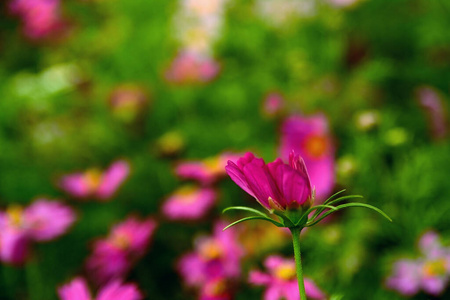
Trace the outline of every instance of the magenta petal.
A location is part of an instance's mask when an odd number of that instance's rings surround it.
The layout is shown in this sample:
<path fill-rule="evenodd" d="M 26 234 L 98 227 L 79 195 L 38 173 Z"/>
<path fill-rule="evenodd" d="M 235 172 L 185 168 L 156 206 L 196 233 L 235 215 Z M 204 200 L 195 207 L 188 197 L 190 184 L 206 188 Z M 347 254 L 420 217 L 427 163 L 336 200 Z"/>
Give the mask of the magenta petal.
<path fill-rule="evenodd" d="M 76 173 L 78 174 L 67 175 L 62 178 L 60 184 L 61 188 L 72 196 L 82 198 L 89 196 L 89 188 L 86 184 L 84 179 L 84 175 L 82 174 Z"/>
<path fill-rule="evenodd" d="M 266 285 L 270 284 L 273 280 L 272 276 L 269 275 L 265 273 L 258 271 L 254 270 L 249 272 L 249 283 L 256 285 Z"/>
<path fill-rule="evenodd" d="M 29 244 L 29 238 L 25 231 L 12 228 L 1 228 L 0 235 L 0 259 L 5 262 L 13 264 L 20 264 L 24 263 L 26 259 L 28 254 Z"/>
<path fill-rule="evenodd" d="M 282 192 L 286 201 L 288 206 L 291 207 L 296 208 L 304 204 L 309 198 L 311 194 L 311 190 L 307 183 L 307 179 L 298 172 L 286 165 L 280 167 L 283 169 L 283 177 Z"/>
<path fill-rule="evenodd" d="M 143 298 L 137 287 L 133 284 L 122 284 L 118 281 L 113 281 L 103 288 L 100 291 L 96 299 L 97 300 L 139 300 Z"/>
<path fill-rule="evenodd" d="M 282 288 L 281 290 L 280 287 L 276 285 L 270 285 L 266 290 L 264 294 L 264 300 L 279 300 L 282 298 L 283 294 Z"/>
<path fill-rule="evenodd" d="M 111 197 L 119 187 L 122 183 L 128 176 L 130 171 L 130 167 L 127 161 L 118 161 L 112 164 L 108 170 L 104 174 L 100 185 L 97 191 L 98 198 L 103 199 L 107 199 Z"/>
<path fill-rule="evenodd" d="M 24 212 L 24 216 L 27 228 L 31 237 L 36 240 L 41 241 L 45 241 L 50 240 L 59 236 L 62 234 L 72 225 L 76 218 L 75 212 L 69 207 L 56 201 L 49 201 L 44 199 L 40 199 L 31 204 Z"/>
<path fill-rule="evenodd" d="M 326 295 L 321 291 L 313 281 L 307 278 L 304 279 L 305 291 L 308 298 L 316 299 L 320 300 L 321 299 L 326 299 Z"/>
<path fill-rule="evenodd" d="M 228 161 L 228 165 L 225 168 L 227 173 L 234 182 L 245 191 L 250 195 L 253 197 L 256 197 L 254 193 L 249 186 L 247 179 L 243 173 L 235 163 L 231 161 Z"/>
<path fill-rule="evenodd" d="M 58 294 L 61 300 L 90 300 L 91 298 L 87 284 L 85 280 L 81 278 L 75 278 L 74 280 L 58 289 Z"/>
<path fill-rule="evenodd" d="M 269 170 L 262 159 L 255 159 L 250 163 L 246 164 L 243 168 L 243 172 L 246 178 L 247 178 L 248 184 L 251 190 L 254 191 L 255 195 L 259 202 L 265 206 L 270 209 L 270 206 L 268 202 L 270 196 L 274 201 L 278 201 L 282 198 L 279 192 L 276 184 L 270 174 Z"/>

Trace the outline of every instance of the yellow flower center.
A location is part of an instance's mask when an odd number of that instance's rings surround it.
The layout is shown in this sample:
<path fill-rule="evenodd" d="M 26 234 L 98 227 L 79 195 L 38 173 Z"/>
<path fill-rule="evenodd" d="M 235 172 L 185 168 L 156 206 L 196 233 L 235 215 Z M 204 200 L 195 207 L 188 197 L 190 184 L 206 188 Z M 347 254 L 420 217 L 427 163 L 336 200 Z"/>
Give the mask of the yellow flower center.
<path fill-rule="evenodd" d="M 292 279 L 296 277 L 296 273 L 295 266 L 292 264 L 287 263 L 283 263 L 276 269 L 275 274 L 279 279 L 285 280 L 287 281 Z"/>
<path fill-rule="evenodd" d="M 328 148 L 328 141 L 326 136 L 320 135 L 310 135 L 312 136 L 308 137 L 304 143 L 304 148 L 311 158 L 319 158 L 323 156 L 326 152 Z"/>
<path fill-rule="evenodd" d="M 209 260 L 217 259 L 217 258 L 221 257 L 222 253 L 222 250 L 219 244 L 213 240 L 209 240 L 202 243 L 199 250 L 201 256 L 206 259 Z"/>
<path fill-rule="evenodd" d="M 93 192 L 94 191 L 98 188 L 102 180 L 102 173 L 100 170 L 96 169 L 91 169 L 87 171 L 86 171 L 84 175 L 84 179 L 86 184 L 87 184 L 89 191 Z"/>
<path fill-rule="evenodd" d="M 179 196 L 179 201 L 183 203 L 191 203 L 195 202 L 196 199 L 197 198 L 192 196 L 199 190 L 197 188 L 193 186 L 187 185 L 188 186 L 184 186 L 176 190 L 175 194 L 178 198 Z"/>
<path fill-rule="evenodd" d="M 126 249 L 130 246 L 131 243 L 129 238 L 126 234 L 122 233 L 115 233 L 111 238 L 111 243 L 117 247 L 117 248 L 125 250 Z"/>
<path fill-rule="evenodd" d="M 22 225 L 23 221 L 23 209 L 21 206 L 15 205 L 11 205 L 7 210 L 7 215 L 12 226 L 16 227 L 20 227 Z"/>
<path fill-rule="evenodd" d="M 212 158 L 208 158 L 203 161 L 207 169 L 212 173 L 219 173 L 224 171 L 224 166 L 221 161 L 220 157 L 210 157 Z"/>
<path fill-rule="evenodd" d="M 426 262 L 423 267 L 423 272 L 426 277 L 431 277 L 435 276 L 444 275 L 446 272 L 445 263 L 446 263 L 445 259 L 442 258 L 437 260 Z"/>

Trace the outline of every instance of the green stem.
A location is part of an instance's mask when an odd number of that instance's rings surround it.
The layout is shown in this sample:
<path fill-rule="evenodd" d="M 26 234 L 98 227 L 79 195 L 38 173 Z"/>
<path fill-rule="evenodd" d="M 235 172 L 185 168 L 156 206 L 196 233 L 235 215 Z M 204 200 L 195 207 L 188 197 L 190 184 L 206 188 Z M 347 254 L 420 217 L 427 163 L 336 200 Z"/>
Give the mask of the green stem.
<path fill-rule="evenodd" d="M 301 261 L 300 240 L 300 234 L 301 228 L 290 228 L 292 234 L 293 240 L 294 253 L 296 265 L 296 270 L 299 288 L 300 295 L 300 299 L 303 300 L 307 300 L 304 283 L 303 277 L 303 273 Z"/>

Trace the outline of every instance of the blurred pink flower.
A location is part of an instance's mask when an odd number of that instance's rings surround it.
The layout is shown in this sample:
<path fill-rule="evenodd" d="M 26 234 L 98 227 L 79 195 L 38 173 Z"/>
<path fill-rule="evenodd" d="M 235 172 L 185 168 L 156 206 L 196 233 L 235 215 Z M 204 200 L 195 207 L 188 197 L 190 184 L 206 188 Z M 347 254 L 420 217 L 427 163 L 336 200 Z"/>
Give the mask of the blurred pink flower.
<path fill-rule="evenodd" d="M 124 160 L 120 160 L 113 163 L 106 171 L 102 172 L 96 169 L 91 169 L 83 173 L 76 173 L 64 176 L 63 177 L 60 182 L 61 188 L 73 196 L 79 198 L 87 198 L 91 197 L 100 199 L 101 200 L 106 200 L 112 197 L 116 191 L 128 176 L 130 171 L 130 167 L 128 162 Z"/>
<path fill-rule="evenodd" d="M 447 136 L 448 130 L 446 115 L 442 97 L 439 94 L 436 90 L 427 86 L 423 86 L 425 87 L 421 87 L 417 90 L 418 100 L 420 105 L 426 114 L 427 116 L 431 134 L 437 140 L 445 138 Z"/>
<path fill-rule="evenodd" d="M 93 300 L 91 299 L 100 300 L 140 300 L 144 298 L 135 284 L 123 284 L 119 281 L 113 281 L 102 287 L 99 291 L 97 297 L 92 298 L 88 287 L 86 281 L 82 278 L 77 277 L 67 284 L 62 286 L 58 289 L 58 295 L 61 300 Z"/>
<path fill-rule="evenodd" d="M 411 296 L 419 292 L 421 289 L 427 293 L 432 295 L 437 296 L 445 290 L 450 278 L 450 247 L 443 247 L 438 236 L 435 232 L 429 231 L 423 235 L 419 241 L 419 249 L 421 250 L 422 256 L 415 260 L 409 259 L 401 259 L 394 263 L 393 274 L 386 279 L 386 287 L 397 291 L 403 295 L 407 296 Z"/>
<path fill-rule="evenodd" d="M 172 220 L 195 220 L 203 217 L 212 207 L 215 203 L 217 196 L 213 188 L 202 188 L 191 186 L 183 186 L 175 191 L 164 203 L 162 207 L 162 211 L 165 216 Z"/>
<path fill-rule="evenodd" d="M 271 117 L 276 115 L 280 113 L 284 108 L 285 104 L 285 101 L 282 95 L 278 93 L 273 92 L 273 93 L 268 94 L 265 98 L 263 102 L 263 111 L 266 115 Z"/>
<path fill-rule="evenodd" d="M 296 273 L 295 263 L 294 259 L 285 259 L 279 256 L 274 255 L 266 258 L 264 265 L 270 273 L 264 273 L 260 271 L 251 271 L 249 275 L 249 283 L 256 285 L 262 285 L 267 287 L 267 288 L 264 294 L 264 300 L 279 300 L 283 299 L 292 300 L 299 300 L 300 298 Z M 306 293 L 307 297 L 313 299 L 326 299 L 326 295 L 318 288 L 312 280 L 305 278 L 304 281 Z"/>
<path fill-rule="evenodd" d="M 145 254 L 156 226 L 156 222 L 149 218 L 142 221 L 132 216 L 124 221 L 114 226 L 111 231 L 108 237 L 95 241 L 93 245 L 93 251 L 86 261 L 86 266 L 88 273 L 96 283 L 103 284 L 111 280 L 123 278 L 140 258 Z"/>
<path fill-rule="evenodd" d="M 134 120 L 141 115 L 146 111 L 150 101 L 150 99 L 146 90 L 138 85 L 134 84 L 123 84 L 116 87 L 111 93 L 109 97 L 109 103 L 112 111 L 114 115 L 123 121 L 130 122 Z"/>
<path fill-rule="evenodd" d="M 329 0 L 330 3 L 338 7 L 348 7 L 353 5 L 359 2 L 361 0 Z"/>
<path fill-rule="evenodd" d="M 284 164 L 280 158 L 276 159 L 273 163 L 266 164 L 263 159 L 255 157 L 252 153 L 248 152 L 235 163 L 229 160 L 226 171 L 231 178 L 236 184 L 253 197 L 263 206 L 269 210 L 277 210 L 296 209 L 302 206 L 310 206 L 312 199 L 312 190 L 307 170 L 301 157 L 291 152 L 289 159 L 289 164 Z"/>
<path fill-rule="evenodd" d="M 188 52 L 180 52 L 174 60 L 165 75 L 167 80 L 172 83 L 181 84 L 204 83 L 213 80 L 218 74 L 220 70 L 220 64 L 212 58 L 207 56 Z"/>
<path fill-rule="evenodd" d="M 311 185 L 315 188 L 316 196 L 316 200 L 325 200 L 331 193 L 335 184 L 335 149 L 329 132 L 327 118 L 322 114 L 318 114 L 310 117 L 293 116 L 285 120 L 281 129 L 281 143 L 279 151 L 283 160 L 287 160 L 292 150 L 304 159 L 311 181 Z"/>
<path fill-rule="evenodd" d="M 237 240 L 237 237 L 233 229 L 224 231 L 225 223 L 221 222 L 217 222 L 214 227 L 214 231 L 212 236 L 202 237 L 198 238 L 195 242 L 195 247 L 194 251 L 186 254 L 181 258 L 178 264 L 178 270 L 187 286 L 202 287 L 212 280 L 219 279 L 223 280 L 230 279 L 235 279 L 241 274 L 241 259 L 244 254 L 242 249 Z"/>
<path fill-rule="evenodd" d="M 11 12 L 20 16 L 24 24 L 24 32 L 29 38 L 36 39 L 45 38 L 54 33 L 63 23 L 60 14 L 60 0 L 13 0 L 10 4 L 10 8 Z"/>
<path fill-rule="evenodd" d="M 2 261 L 14 264 L 21 264 L 25 262 L 27 258 L 30 244 L 36 241 L 48 241 L 58 237 L 66 232 L 68 228 L 72 225 L 76 218 L 75 212 L 69 207 L 57 201 L 51 201 L 44 199 L 38 199 L 26 208 L 18 206 L 12 206 L 5 212 L 0 212 L 0 258 Z"/>
<path fill-rule="evenodd" d="M 186 161 L 179 163 L 176 167 L 175 171 L 176 175 L 183 179 L 191 179 L 195 180 L 204 185 L 208 185 L 215 182 L 226 174 L 225 169 L 226 164 L 229 160 L 233 161 L 237 161 L 241 154 L 234 153 L 228 152 L 224 152 L 219 155 L 202 160 L 198 161 Z"/>
<path fill-rule="evenodd" d="M 229 300 L 233 299 L 233 294 L 232 296 L 231 288 L 229 283 L 226 279 L 222 278 L 215 278 L 208 281 L 201 287 L 199 300 Z"/>

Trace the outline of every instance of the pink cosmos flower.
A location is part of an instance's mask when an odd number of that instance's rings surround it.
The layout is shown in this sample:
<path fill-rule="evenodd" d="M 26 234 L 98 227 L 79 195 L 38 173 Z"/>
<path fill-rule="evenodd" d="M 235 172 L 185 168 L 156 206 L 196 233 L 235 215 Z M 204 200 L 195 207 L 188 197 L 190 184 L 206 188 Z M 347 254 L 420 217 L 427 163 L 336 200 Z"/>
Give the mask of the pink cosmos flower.
<path fill-rule="evenodd" d="M 445 110 L 442 98 L 436 90 L 430 87 L 425 86 L 417 89 L 418 100 L 420 105 L 423 109 L 427 116 L 430 129 L 431 135 L 437 140 L 445 138 L 448 132 L 447 122 Z"/>
<path fill-rule="evenodd" d="M 77 277 L 67 284 L 62 286 L 58 290 L 58 294 L 61 300 L 93 300 L 91 299 L 100 300 L 140 300 L 144 298 L 135 284 L 123 284 L 119 281 L 113 281 L 109 283 L 100 289 L 96 298 L 92 298 L 88 287 L 86 281 L 82 278 Z"/>
<path fill-rule="evenodd" d="M 13 0 L 10 5 L 11 12 L 21 16 L 24 24 L 24 33 L 30 38 L 35 39 L 39 39 L 47 37 L 55 32 L 63 23 L 60 14 L 60 0 Z"/>
<path fill-rule="evenodd" d="M 422 289 L 427 293 L 432 295 L 437 296 L 445 290 L 450 278 L 450 248 L 441 246 L 439 235 L 431 231 L 424 234 L 419 241 L 419 248 L 423 256 L 415 260 L 409 259 L 401 259 L 394 264 L 393 273 L 386 281 L 387 288 L 393 289 L 406 296 L 411 296 L 417 293 Z"/>
<path fill-rule="evenodd" d="M 235 279 L 241 274 L 241 259 L 244 254 L 242 249 L 238 243 L 236 235 L 233 229 L 224 231 L 222 230 L 225 225 L 223 222 L 217 222 L 214 227 L 214 232 L 212 236 L 202 237 L 198 238 L 195 242 L 195 247 L 194 251 L 186 254 L 181 258 L 178 264 L 178 270 L 187 286 L 195 287 L 201 287 L 213 280 L 220 279 L 220 280 Z"/>
<path fill-rule="evenodd" d="M 44 199 L 38 199 L 29 206 L 25 208 L 18 206 L 12 206 L 5 212 L 0 212 L 0 259 L 5 262 L 13 264 L 21 264 L 25 262 L 28 256 L 29 249 L 31 242 L 39 242 L 52 240 L 65 233 L 70 226 L 72 225 L 76 218 L 75 213 L 71 208 L 57 201 L 52 201 Z"/>
<path fill-rule="evenodd" d="M 83 173 L 76 173 L 64 176 L 61 180 L 60 184 L 61 188 L 76 198 L 87 198 L 91 197 L 100 199 L 101 200 L 106 200 L 112 197 L 116 191 L 128 176 L 130 171 L 130 167 L 127 161 L 123 160 L 120 160 L 113 163 L 106 171 L 102 172 L 96 169 L 91 169 Z"/>
<path fill-rule="evenodd" d="M 115 116 L 124 121 L 129 122 L 134 120 L 145 111 L 149 103 L 149 97 L 146 91 L 141 87 L 137 85 L 133 84 L 124 84 L 115 88 L 112 92 L 109 98 L 109 103 L 112 111 Z"/>
<path fill-rule="evenodd" d="M 269 93 L 265 98 L 263 104 L 263 112 L 267 115 L 271 117 L 276 115 L 280 113 L 283 109 L 285 105 L 285 101 L 283 97 L 283 96 L 278 93 Z"/>
<path fill-rule="evenodd" d="M 132 216 L 113 227 L 108 237 L 95 241 L 93 245 L 93 253 L 87 258 L 86 266 L 88 273 L 96 283 L 103 284 L 111 280 L 123 278 L 130 270 L 135 263 L 145 254 L 156 226 L 156 222 L 151 219 L 140 220 Z"/>
<path fill-rule="evenodd" d="M 214 279 L 207 281 L 201 288 L 199 300 L 229 300 L 233 299 L 233 294 L 232 296 L 230 284 L 226 279 L 220 278 L 214 278 Z"/>
<path fill-rule="evenodd" d="M 212 157 L 199 161 L 188 161 L 182 162 L 176 166 L 175 172 L 177 176 L 183 179 L 191 179 L 195 180 L 204 185 L 209 185 L 215 182 L 226 174 L 225 169 L 226 164 L 229 160 L 233 161 L 237 161 L 240 155 L 235 153 L 228 152 L 224 152 L 214 157 Z"/>
<path fill-rule="evenodd" d="M 240 187 L 259 202 L 263 206 L 269 210 L 277 210 L 296 209 L 303 206 L 310 206 L 312 200 L 312 190 L 307 170 L 304 162 L 302 158 L 292 152 L 289 157 L 289 164 L 284 164 L 280 158 L 276 159 L 273 163 L 266 164 L 263 159 L 255 157 L 252 153 L 248 152 L 235 163 L 229 160 L 226 167 L 226 171 L 233 181 Z"/>
<path fill-rule="evenodd" d="M 315 189 L 317 199 L 322 200 L 326 199 L 331 193 L 335 184 L 335 159 L 334 155 L 335 151 L 329 131 L 326 117 L 320 114 L 309 117 L 297 116 L 293 116 L 285 120 L 281 129 L 281 137 L 280 154 L 283 159 L 287 160 L 292 149 L 303 158 L 308 170 L 312 185 Z"/>
<path fill-rule="evenodd" d="M 189 52 L 180 52 L 176 58 L 173 61 L 165 76 L 168 81 L 173 83 L 180 84 L 205 83 L 214 79 L 218 74 L 220 70 L 219 64 L 213 58 Z"/>
<path fill-rule="evenodd" d="M 211 188 L 202 188 L 191 186 L 183 186 L 175 191 L 165 202 L 162 207 L 163 214 L 171 220 L 196 220 L 203 217 L 212 207 L 215 203 L 217 196 L 215 191 Z"/>
<path fill-rule="evenodd" d="M 250 272 L 249 277 L 250 284 L 266 286 L 267 288 L 264 294 L 264 300 L 279 300 L 283 299 L 292 300 L 299 300 L 300 296 L 299 292 L 294 259 L 285 259 L 279 256 L 270 256 L 265 259 L 264 265 L 268 269 L 269 273 L 265 273 L 255 270 Z M 316 286 L 312 280 L 306 278 L 304 279 L 306 294 L 309 299 L 326 299 L 326 295 Z"/>

